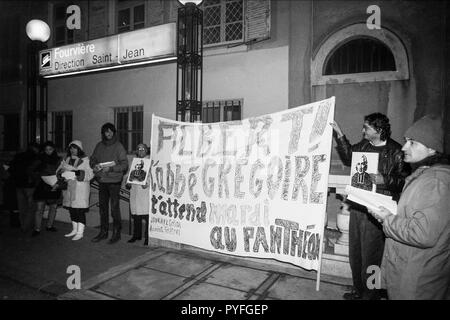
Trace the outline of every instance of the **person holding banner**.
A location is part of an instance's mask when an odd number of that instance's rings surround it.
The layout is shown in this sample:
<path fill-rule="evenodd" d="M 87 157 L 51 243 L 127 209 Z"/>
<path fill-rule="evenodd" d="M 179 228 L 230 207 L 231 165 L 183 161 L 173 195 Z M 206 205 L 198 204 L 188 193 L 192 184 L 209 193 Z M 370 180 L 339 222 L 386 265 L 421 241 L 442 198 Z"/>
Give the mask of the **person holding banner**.
<path fill-rule="evenodd" d="M 344 164 L 350 166 L 353 152 L 372 152 L 379 153 L 378 174 L 372 175 L 372 180 L 376 185 L 376 192 L 393 197 L 393 199 L 398 200 L 407 174 L 404 167 L 401 145 L 390 138 L 391 132 L 389 120 L 386 116 L 380 113 L 373 113 L 365 116 L 362 130 L 363 138 L 358 144 L 351 145 L 339 126 L 336 122 L 331 123 L 337 137 L 337 150 Z M 369 300 L 382 298 L 380 290 L 367 288 L 367 280 L 370 275 L 367 271 L 369 266 L 381 266 L 385 237 L 380 223 L 369 214 L 365 207 L 350 201 L 349 246 L 349 258 L 353 281 L 353 287 L 352 291 L 344 294 L 344 299 L 349 300 L 365 299 Z"/>
<path fill-rule="evenodd" d="M 108 214 L 110 202 L 111 204 L 111 215 L 113 218 L 113 233 L 111 238 L 108 243 L 113 244 L 120 240 L 121 224 L 121 218 L 119 198 L 122 181 L 124 175 L 128 168 L 128 161 L 125 148 L 117 139 L 116 130 L 115 126 L 111 123 L 107 123 L 102 126 L 101 131 L 102 140 L 96 146 L 90 160 L 90 164 L 94 171 L 95 177 L 99 183 L 99 196 L 100 216 L 101 228 L 99 233 L 96 237 L 92 239 L 92 242 L 98 242 L 108 237 L 109 221 Z"/>
<path fill-rule="evenodd" d="M 149 210 L 150 210 L 149 204 L 150 200 L 149 198 L 150 193 L 148 179 L 146 185 L 140 185 L 131 183 L 127 183 L 126 187 L 130 190 L 130 210 L 132 215 L 133 221 L 133 237 L 127 242 L 132 243 L 138 240 L 142 240 L 142 220 L 145 220 L 146 229 L 144 229 L 144 245 L 148 245 Z M 136 156 L 139 158 L 145 158 L 149 159 L 149 149 L 147 145 L 142 143 L 137 146 Z M 132 175 L 134 170 L 129 173 Z M 135 180 L 130 178 L 129 180 L 131 181 Z M 136 174 L 139 176 L 141 174 Z"/>
<path fill-rule="evenodd" d="M 385 252 L 381 268 L 382 284 L 386 287 L 389 299 L 449 299 L 450 290 L 450 167 L 448 159 L 443 155 L 443 132 L 441 119 L 434 117 L 426 116 L 414 123 L 405 133 L 406 142 L 402 149 L 405 154 L 405 161 L 411 164 L 414 170 L 412 174 L 407 178 L 404 189 L 398 204 L 396 215 L 381 206 L 379 211 L 369 211 L 381 224 L 386 237 Z"/>

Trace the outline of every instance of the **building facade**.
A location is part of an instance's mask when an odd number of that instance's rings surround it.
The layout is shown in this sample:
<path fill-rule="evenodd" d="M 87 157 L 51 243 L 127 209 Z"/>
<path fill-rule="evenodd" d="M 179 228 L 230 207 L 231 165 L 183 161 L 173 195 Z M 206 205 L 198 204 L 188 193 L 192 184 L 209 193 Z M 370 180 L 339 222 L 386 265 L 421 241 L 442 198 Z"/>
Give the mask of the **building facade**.
<path fill-rule="evenodd" d="M 439 113 L 449 120 L 446 104 L 448 100 L 448 59 L 446 14 L 449 10 L 446 2 L 400 1 L 331 1 L 205 0 L 202 4 L 204 15 L 204 54 L 203 79 L 204 121 L 230 120 L 250 117 L 282 110 L 336 95 L 336 118 L 352 141 L 360 139 L 360 124 L 364 115 L 377 111 L 387 114 L 392 122 L 393 138 L 402 143 L 402 133 L 414 120 L 428 113 Z M 131 153 L 138 140 L 149 141 L 151 113 L 168 118 L 175 118 L 176 80 L 176 61 L 167 63 L 48 79 L 47 124 L 47 135 L 39 140 L 53 139 L 62 147 L 73 137 L 85 141 L 87 151 L 91 152 L 99 135 L 99 128 L 106 121 L 114 122 L 120 129 L 124 142 Z M 100 1 L 53 1 L 39 2 L 25 1 L 1 3 L 8 8 L 2 11 L 5 37 L 7 41 L 2 66 L 0 121 L 3 131 L 0 149 L 7 150 L 13 145 L 24 147 L 26 140 L 26 54 L 27 40 L 23 27 L 30 18 L 39 18 L 49 23 L 52 32 L 46 47 L 52 48 L 73 43 L 78 43 L 176 21 L 178 2 L 153 0 L 127 1 Z M 74 3 L 81 9 L 80 29 L 70 30 L 66 28 L 67 8 Z M 372 5 L 378 5 L 381 29 L 369 28 L 366 23 L 372 15 L 368 9 Z M 21 135 L 10 135 L 18 129 Z M 340 160 L 333 154 L 337 165 Z"/>
<path fill-rule="evenodd" d="M 413 121 L 428 113 L 442 114 L 446 130 L 446 153 L 450 151 L 449 22 L 450 5 L 443 1 L 374 1 L 204 0 L 201 7 L 204 15 L 203 88 L 203 122 L 235 120 L 272 113 L 330 97 L 336 96 L 335 118 L 353 144 L 360 140 L 363 117 L 369 113 L 380 112 L 391 118 L 392 138 L 403 144 L 403 133 Z M 175 0 L 93 0 L 89 1 L 1 1 L 2 39 L 8 39 L 2 45 L 0 93 L 0 150 L 7 151 L 25 147 L 27 140 L 27 69 L 26 48 L 29 43 L 24 30 L 28 20 L 35 18 L 48 22 L 52 33 L 46 47 L 52 48 L 89 41 L 146 28 L 176 22 L 179 3 Z M 172 119 L 176 118 L 176 60 L 164 62 L 46 79 L 46 134 L 40 140 L 53 140 L 62 151 L 72 139 L 82 140 L 87 154 L 91 154 L 95 145 L 100 139 L 100 128 L 106 122 L 114 122 L 119 131 L 119 137 L 131 156 L 137 144 L 141 142 L 150 143 L 151 114 Z M 74 3 L 81 8 L 80 29 L 68 30 L 66 9 Z M 331 175 L 349 174 L 349 168 L 344 166 L 333 147 Z M 336 225 L 336 213 L 341 205 L 332 193 L 329 198 L 329 224 Z"/>

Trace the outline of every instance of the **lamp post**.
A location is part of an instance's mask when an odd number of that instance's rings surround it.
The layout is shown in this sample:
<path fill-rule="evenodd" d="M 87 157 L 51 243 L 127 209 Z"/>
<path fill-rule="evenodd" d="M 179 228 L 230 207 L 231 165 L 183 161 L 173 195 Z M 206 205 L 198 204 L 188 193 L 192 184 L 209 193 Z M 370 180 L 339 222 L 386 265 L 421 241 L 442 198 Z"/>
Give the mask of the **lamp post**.
<path fill-rule="evenodd" d="M 203 11 L 197 7 L 202 1 L 200 0 L 194 1 L 178 0 L 182 5 L 178 10 L 177 37 L 177 94 L 176 119 L 180 121 L 197 122 L 201 121 L 202 115 L 202 80 L 203 36 Z"/>
<path fill-rule="evenodd" d="M 46 138 L 47 128 L 47 82 L 43 79 L 39 77 L 39 59 L 38 55 L 40 50 L 46 48 L 45 42 L 50 38 L 50 28 L 46 23 L 40 20 L 33 19 L 28 22 L 26 26 L 26 31 L 27 35 L 31 41 L 27 46 L 27 143 L 37 142 L 40 143 Z"/>

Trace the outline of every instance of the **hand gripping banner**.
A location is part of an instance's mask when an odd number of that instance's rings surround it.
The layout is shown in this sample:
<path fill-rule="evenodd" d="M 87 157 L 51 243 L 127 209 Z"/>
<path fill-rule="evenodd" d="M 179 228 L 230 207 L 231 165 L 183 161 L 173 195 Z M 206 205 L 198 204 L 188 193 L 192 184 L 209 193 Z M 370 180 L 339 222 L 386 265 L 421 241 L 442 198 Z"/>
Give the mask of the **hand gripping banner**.
<path fill-rule="evenodd" d="M 319 270 L 325 220 L 332 134 L 332 127 L 328 124 L 333 121 L 335 101 L 334 97 L 325 100 L 271 114 L 239 121 L 206 124 L 180 122 L 153 116 L 152 125 L 150 179 L 150 237 L 171 241 L 221 253 L 245 257 L 268 258 L 293 264 L 309 270 Z"/>

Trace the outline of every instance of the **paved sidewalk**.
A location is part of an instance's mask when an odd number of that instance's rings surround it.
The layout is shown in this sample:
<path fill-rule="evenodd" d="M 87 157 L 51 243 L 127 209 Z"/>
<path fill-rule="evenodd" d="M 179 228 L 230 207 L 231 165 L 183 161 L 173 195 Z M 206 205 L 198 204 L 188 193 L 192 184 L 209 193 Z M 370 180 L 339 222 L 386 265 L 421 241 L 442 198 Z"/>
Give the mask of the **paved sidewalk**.
<path fill-rule="evenodd" d="M 90 241 L 99 231 L 94 228 L 86 228 L 84 240 L 76 241 L 62 237 L 72 228 L 67 223 L 57 222 L 58 233 L 44 231 L 36 238 L 24 234 L 18 229 L 10 229 L 8 215 L 0 214 L 0 284 L 17 291 L 17 286 L 22 285 L 23 297 L 13 294 L 3 287 L 1 295 L 15 299 L 111 299 L 194 300 L 340 300 L 350 284 L 349 279 L 326 275 L 322 275 L 320 291 L 315 291 L 316 273 L 293 267 L 283 267 L 261 259 L 243 258 L 218 254 L 194 248 L 180 250 L 156 245 L 144 247 L 142 241 L 138 244 L 128 244 L 129 235 L 122 235 L 122 241 L 110 246 L 104 241 L 95 244 Z M 70 265 L 78 265 L 81 270 L 81 290 L 69 290 L 65 283 L 70 275 L 66 271 Z M 42 296 L 34 297 L 28 290 L 36 290 Z"/>

